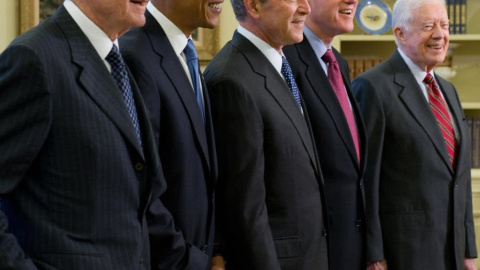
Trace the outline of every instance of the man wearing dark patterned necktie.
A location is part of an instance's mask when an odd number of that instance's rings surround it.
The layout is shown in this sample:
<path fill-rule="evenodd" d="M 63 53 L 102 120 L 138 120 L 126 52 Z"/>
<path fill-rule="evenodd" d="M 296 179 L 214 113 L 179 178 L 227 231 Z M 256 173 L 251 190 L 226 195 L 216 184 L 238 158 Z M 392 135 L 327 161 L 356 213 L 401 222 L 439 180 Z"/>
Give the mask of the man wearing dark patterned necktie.
<path fill-rule="evenodd" d="M 14 40 L 0 57 L 0 269 L 35 270 L 41 269 L 74 270 L 94 269 L 119 270 L 183 269 L 198 270 L 191 253 L 187 251 L 184 239 L 175 226 L 174 219 L 160 199 L 166 187 L 147 112 L 138 88 L 119 54 L 117 39 L 131 27 L 144 25 L 147 0 L 65 0 L 53 16 Z"/>
<path fill-rule="evenodd" d="M 477 258 L 472 208 L 470 155 L 471 151 L 465 117 L 454 85 L 434 73 L 433 68 L 444 60 L 449 44 L 449 22 L 445 0 L 398 0 L 393 7 L 392 24 L 397 50 L 386 60 L 355 79 L 351 85 L 363 114 L 368 137 L 367 171 L 365 176 L 367 209 L 367 259 L 370 263 L 368 269 L 375 270 L 423 270 L 427 269 L 450 270 L 476 269 L 473 257 Z"/>
<path fill-rule="evenodd" d="M 290 67 L 282 51 L 283 47 L 302 40 L 304 23 L 310 10 L 307 0 L 290 1 L 280 0 L 232 0 L 232 5 L 239 25 L 232 38 L 209 63 L 205 71 L 205 76 L 212 104 L 212 113 L 219 159 L 219 183 L 217 196 L 218 222 L 224 245 L 224 252 L 229 270 L 328 270 L 326 211 L 324 205 L 323 180 L 312 136 L 309 118 Z"/>

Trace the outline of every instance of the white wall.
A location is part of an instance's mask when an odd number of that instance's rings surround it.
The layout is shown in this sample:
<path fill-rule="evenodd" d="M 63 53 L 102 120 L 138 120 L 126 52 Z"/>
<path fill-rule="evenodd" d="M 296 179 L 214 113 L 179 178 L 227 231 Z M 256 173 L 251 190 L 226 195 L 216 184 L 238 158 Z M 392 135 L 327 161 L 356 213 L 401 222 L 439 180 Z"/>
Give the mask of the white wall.
<path fill-rule="evenodd" d="M 225 0 L 222 5 L 222 12 L 220 17 L 219 34 L 219 38 L 220 48 L 222 48 L 225 44 L 227 42 L 232 38 L 233 34 L 236 29 L 238 25 L 238 23 L 233 12 L 233 11 L 230 0 Z"/>
<path fill-rule="evenodd" d="M 18 20 L 19 20 L 17 8 L 19 0 L 0 0 L 0 51 L 1 53 L 16 36 L 18 31 Z"/>

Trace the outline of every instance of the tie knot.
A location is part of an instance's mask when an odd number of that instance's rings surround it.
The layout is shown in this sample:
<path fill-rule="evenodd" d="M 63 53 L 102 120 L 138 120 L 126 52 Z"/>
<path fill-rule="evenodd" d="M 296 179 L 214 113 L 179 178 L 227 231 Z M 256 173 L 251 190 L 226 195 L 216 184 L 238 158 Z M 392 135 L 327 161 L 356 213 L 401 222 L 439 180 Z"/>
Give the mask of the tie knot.
<path fill-rule="evenodd" d="M 187 60 L 188 61 L 196 59 L 198 59 L 198 57 L 195 46 L 192 40 L 190 39 L 189 38 L 186 46 L 183 52 L 184 52 L 185 56 Z"/>
<path fill-rule="evenodd" d="M 423 81 L 425 83 L 428 85 L 429 85 L 431 84 L 433 80 L 433 76 L 429 73 L 427 73 L 427 74 Z"/>
<path fill-rule="evenodd" d="M 284 76 L 290 76 L 288 75 L 292 74 L 292 72 L 288 62 L 285 56 L 282 56 L 282 64 L 281 71 Z"/>
<path fill-rule="evenodd" d="M 331 63 L 335 62 L 336 60 L 335 56 L 332 50 L 331 49 L 327 49 L 327 50 L 323 56 L 322 55 L 322 60 L 330 64 Z"/>
<path fill-rule="evenodd" d="M 109 64 L 113 67 L 124 65 L 123 58 L 122 58 L 118 48 L 114 43 L 113 46 L 111 50 L 105 59 L 106 59 Z"/>

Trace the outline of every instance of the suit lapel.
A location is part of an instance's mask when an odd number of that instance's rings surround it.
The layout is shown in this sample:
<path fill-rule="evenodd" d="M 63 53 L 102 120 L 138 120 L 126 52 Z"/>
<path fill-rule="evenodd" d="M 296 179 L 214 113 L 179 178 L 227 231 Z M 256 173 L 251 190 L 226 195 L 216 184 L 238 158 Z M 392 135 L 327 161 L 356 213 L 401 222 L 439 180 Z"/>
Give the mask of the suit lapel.
<path fill-rule="evenodd" d="M 269 63 L 268 60 L 253 44 L 240 34 L 239 35 L 236 31 L 232 40 L 232 44 L 239 49 L 250 63 L 253 70 L 257 73 L 265 78 L 265 88 L 284 111 L 287 116 L 291 121 L 299 135 L 312 161 L 316 170 L 318 171 L 316 156 L 311 135 L 305 119 L 292 95 L 291 91 L 285 81 L 281 76 L 274 68 L 271 64 L 264 64 Z"/>
<path fill-rule="evenodd" d="M 160 66 L 165 72 L 183 104 L 188 115 L 195 134 L 200 146 L 207 165 L 210 169 L 210 162 L 208 145 L 206 131 L 198 104 L 193 89 L 185 72 L 177 72 L 179 71 L 183 71 L 183 67 L 180 63 L 178 58 L 170 44 L 170 43 L 164 31 L 152 15 L 147 10 L 146 17 L 147 22 L 145 26 L 145 30 L 149 38 L 151 45 L 154 50 L 160 57 Z M 204 93 L 206 93 L 206 86 L 202 83 Z M 204 110 L 207 110 L 206 105 Z"/>
<path fill-rule="evenodd" d="M 469 155 L 462 154 L 469 150 L 467 147 L 468 144 L 464 143 L 468 137 L 467 130 L 464 129 L 461 123 L 465 122 L 464 121 L 464 115 L 463 110 L 458 102 L 458 97 L 455 90 L 452 85 L 439 76 L 435 75 L 436 80 L 441 90 L 445 100 L 448 105 L 451 115 L 453 119 L 453 124 L 456 125 L 458 134 L 455 134 L 459 141 L 458 147 L 456 150 L 456 171 L 461 171 L 460 167 L 468 163 L 463 158 Z"/>
<path fill-rule="evenodd" d="M 328 78 L 324 72 L 313 49 L 307 39 L 305 37 L 302 42 L 296 45 L 300 59 L 306 67 L 305 75 L 310 84 L 310 86 L 315 94 L 322 103 L 328 112 L 334 123 L 339 136 L 345 145 L 351 157 L 358 166 L 358 160 L 355 148 L 348 124 L 336 95 L 328 80 Z M 342 76 L 344 81 L 346 80 L 344 72 L 342 69 Z M 359 121 L 356 121 L 357 123 L 359 134 L 360 135 Z M 349 100 L 353 100 L 351 96 L 349 92 Z M 354 110 L 356 116 L 358 112 Z"/>
<path fill-rule="evenodd" d="M 136 132 L 129 115 L 121 93 L 103 61 L 93 47 L 90 42 L 62 5 L 60 6 L 56 20 L 59 26 L 65 34 L 71 47 L 72 57 L 72 61 L 82 68 L 78 79 L 83 88 L 91 97 L 94 101 L 111 120 L 125 137 L 135 148 L 143 158 L 143 153 Z M 129 80 L 133 81 L 131 75 Z"/>
<path fill-rule="evenodd" d="M 449 168 L 452 171 L 446 147 L 445 146 L 444 139 L 438 126 L 437 121 L 432 112 L 417 82 L 406 64 L 398 52 L 397 50 L 390 59 L 394 72 L 394 83 L 398 85 L 399 89 L 399 97 L 410 112 L 412 116 L 420 125 L 429 137 L 437 151 L 445 163 Z"/>

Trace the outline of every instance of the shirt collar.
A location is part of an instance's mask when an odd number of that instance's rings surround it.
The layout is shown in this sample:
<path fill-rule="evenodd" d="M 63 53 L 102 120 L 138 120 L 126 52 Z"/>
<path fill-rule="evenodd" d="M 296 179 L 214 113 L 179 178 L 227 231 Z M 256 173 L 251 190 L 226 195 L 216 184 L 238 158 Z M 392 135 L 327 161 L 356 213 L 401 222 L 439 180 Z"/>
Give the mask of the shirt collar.
<path fill-rule="evenodd" d="M 327 47 L 322 40 L 311 31 L 308 27 L 304 27 L 304 33 L 306 38 L 310 44 L 313 49 L 316 56 L 325 73 L 326 75 L 328 67 L 326 62 L 322 59 L 323 55 L 327 52 L 327 49 L 331 49 L 331 46 Z"/>
<path fill-rule="evenodd" d="M 163 14 L 150 2 L 147 5 L 147 9 L 157 21 L 164 30 L 167 37 L 177 56 L 180 56 L 183 51 L 187 45 L 188 39 L 182 31 L 172 22 Z M 178 0 L 176 1 L 182 1 Z"/>
<path fill-rule="evenodd" d="M 404 60 L 419 85 L 423 85 L 424 84 L 423 81 L 427 74 L 427 72 L 419 67 L 405 54 L 403 52 L 400 48 L 397 48 L 401 56 Z M 434 76 L 433 72 L 430 72 L 431 75 Z"/>
<path fill-rule="evenodd" d="M 283 51 L 281 54 L 275 49 L 267 43 L 261 39 L 259 38 L 251 32 L 243 27 L 239 25 L 237 31 L 238 33 L 242 35 L 255 45 L 265 56 L 278 72 L 281 74 L 282 61 Z"/>
<path fill-rule="evenodd" d="M 321 58 L 326 52 L 328 48 L 327 47 L 322 40 L 317 37 L 308 27 L 304 27 L 304 32 L 305 36 L 309 42 L 312 46 L 318 58 L 321 59 Z"/>
<path fill-rule="evenodd" d="M 118 40 L 113 41 L 113 45 L 111 40 L 106 33 L 102 30 L 92 21 L 70 0 L 65 0 L 64 5 L 67 11 L 83 32 L 91 43 L 101 58 L 101 59 L 105 59 L 112 48 L 114 43 L 118 48 Z"/>

